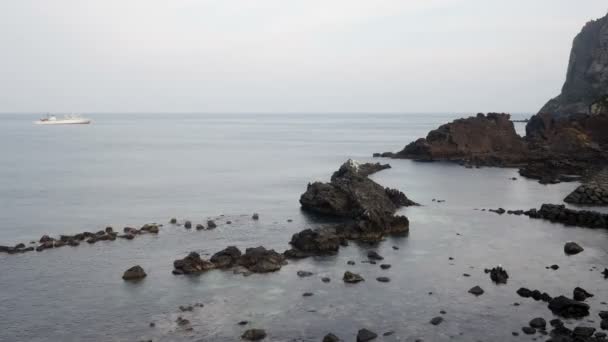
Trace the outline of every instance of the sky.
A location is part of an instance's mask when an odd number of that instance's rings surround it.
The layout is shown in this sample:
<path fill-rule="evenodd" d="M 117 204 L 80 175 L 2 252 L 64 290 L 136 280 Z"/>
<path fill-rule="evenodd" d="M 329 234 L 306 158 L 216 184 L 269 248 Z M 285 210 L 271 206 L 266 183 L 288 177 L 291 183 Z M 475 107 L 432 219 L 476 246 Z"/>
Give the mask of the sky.
<path fill-rule="evenodd" d="M 564 81 L 572 40 L 586 22 L 604 16 L 608 11 L 606 0 L 364 0 L 0 0 L 0 112 L 74 112 L 89 113 L 112 112 L 288 113 L 473 112 L 536 112 L 551 97 L 558 95 Z"/>

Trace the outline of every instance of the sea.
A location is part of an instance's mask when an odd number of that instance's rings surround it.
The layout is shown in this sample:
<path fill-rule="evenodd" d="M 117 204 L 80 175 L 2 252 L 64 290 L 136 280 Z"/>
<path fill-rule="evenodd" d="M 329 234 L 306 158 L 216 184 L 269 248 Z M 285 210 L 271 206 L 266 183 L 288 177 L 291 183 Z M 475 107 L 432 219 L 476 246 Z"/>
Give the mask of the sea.
<path fill-rule="evenodd" d="M 374 330 L 382 341 L 520 341 L 514 335 L 534 317 L 554 318 L 545 303 L 519 297 L 515 292 L 521 287 L 570 296 L 577 285 L 596 295 L 588 300 L 594 322 L 566 320 L 568 327 L 599 324 L 598 311 L 607 309 L 608 286 L 601 272 L 608 263 L 608 231 L 563 226 L 519 216 L 481 211 L 490 208 L 521 209 L 538 208 L 543 203 L 559 203 L 578 183 L 546 185 L 519 176 L 517 168 L 467 168 L 451 163 L 371 158 L 374 152 L 396 151 L 445 122 L 474 113 L 434 114 L 317 114 L 225 114 L 139 113 L 87 114 L 93 121 L 91 125 L 34 126 L 37 114 L 0 114 L 0 245 L 30 244 L 46 234 L 52 236 L 111 228 L 136 227 L 152 222 L 163 224 L 158 235 L 144 235 L 132 240 L 109 241 L 14 255 L 0 254 L 0 341 L 239 341 L 245 329 L 265 328 L 268 341 L 319 341 L 330 331 L 345 341 L 354 341 L 359 328 Z M 376 245 L 351 243 L 336 255 L 291 261 L 278 272 L 245 276 L 229 271 L 211 271 L 199 276 L 173 276 L 173 261 L 195 251 L 206 257 L 230 245 L 242 248 L 262 246 L 283 252 L 293 233 L 319 225 L 319 219 L 300 210 L 299 198 L 310 182 L 325 181 L 346 160 L 389 163 L 392 167 L 370 177 L 381 185 L 397 188 L 422 205 L 399 210 L 411 220 L 409 236 L 390 237 Z M 501 265 L 510 273 L 507 285 L 494 285 L 483 269 Z M 173 218 L 205 224 L 209 218 L 219 223 L 216 229 L 199 231 L 168 223 Z M 122 273 L 133 265 L 142 265 L 148 277 L 136 283 L 122 281 Z M 385 270 L 364 261 L 369 250 L 376 250 L 392 268 Z M 584 253 L 568 257 L 563 253 L 563 244 L 573 240 L 585 248 Z M 352 285 L 341 280 L 346 270 L 361 274 L 366 281 Z M 185 330 L 176 323 L 178 316 L 191 321 L 192 330 Z M 477 298 L 466 291 L 479 284 L 486 292 Z M 197 303 L 205 305 L 183 313 L 178 307 Z M 438 327 L 428 322 L 436 315 L 445 319 Z M 298 270 L 314 272 L 311 277 L 297 277 Z M 375 281 L 380 275 L 391 278 L 387 284 Z M 526 123 L 517 123 L 516 130 L 523 135 Z M 525 113 L 512 115 L 515 120 L 531 116 Z M 260 220 L 251 220 L 252 213 L 259 213 Z M 546 269 L 556 263 L 559 270 Z"/>

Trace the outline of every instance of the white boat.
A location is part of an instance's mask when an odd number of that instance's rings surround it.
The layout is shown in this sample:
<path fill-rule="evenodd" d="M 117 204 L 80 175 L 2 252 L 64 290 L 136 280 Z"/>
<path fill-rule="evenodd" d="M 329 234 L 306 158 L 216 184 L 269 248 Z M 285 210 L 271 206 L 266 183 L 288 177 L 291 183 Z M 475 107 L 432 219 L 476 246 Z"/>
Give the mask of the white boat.
<path fill-rule="evenodd" d="M 76 124 L 91 124 L 91 119 L 82 118 L 77 116 L 67 115 L 62 118 L 58 118 L 54 115 L 48 115 L 34 122 L 35 124 L 44 125 L 53 125 Z"/>

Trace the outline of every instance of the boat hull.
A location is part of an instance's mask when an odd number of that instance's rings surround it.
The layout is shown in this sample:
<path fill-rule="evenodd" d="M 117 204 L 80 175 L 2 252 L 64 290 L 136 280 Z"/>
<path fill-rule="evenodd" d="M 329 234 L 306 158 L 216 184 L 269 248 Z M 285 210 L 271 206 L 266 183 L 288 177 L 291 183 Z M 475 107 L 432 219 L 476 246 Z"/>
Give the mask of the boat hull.
<path fill-rule="evenodd" d="M 34 122 L 34 124 L 41 125 L 63 125 L 84 124 L 90 124 L 92 120 L 86 119 L 67 119 L 63 120 L 39 120 Z"/>

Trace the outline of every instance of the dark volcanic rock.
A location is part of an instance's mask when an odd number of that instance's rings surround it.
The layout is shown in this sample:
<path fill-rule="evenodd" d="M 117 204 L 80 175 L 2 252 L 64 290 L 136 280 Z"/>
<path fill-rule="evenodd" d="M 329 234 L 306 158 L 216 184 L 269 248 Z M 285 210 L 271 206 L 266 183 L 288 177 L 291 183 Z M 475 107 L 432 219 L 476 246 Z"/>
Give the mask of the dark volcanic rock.
<path fill-rule="evenodd" d="M 443 321 L 443 317 L 439 316 L 432 318 L 430 322 L 433 325 L 438 325 L 442 323 Z"/>
<path fill-rule="evenodd" d="M 142 267 L 138 265 L 132 267 L 125 271 L 122 277 L 122 279 L 127 280 L 138 280 L 142 279 L 147 276 L 147 275 Z"/>
<path fill-rule="evenodd" d="M 593 297 L 594 295 L 579 287 L 576 287 L 573 291 L 573 299 L 577 301 L 584 301 L 588 298 Z"/>
<path fill-rule="evenodd" d="M 539 210 L 533 209 L 528 210 L 524 214 L 531 218 L 544 219 L 553 222 L 558 222 L 566 225 L 593 228 L 608 228 L 608 215 L 597 211 L 581 210 L 576 210 L 567 208 L 563 205 L 547 204 L 543 204 Z"/>
<path fill-rule="evenodd" d="M 357 342 L 365 342 L 373 340 L 378 336 L 377 334 L 367 329 L 360 329 L 357 334 Z"/>
<path fill-rule="evenodd" d="M 509 277 L 506 271 L 502 267 L 498 266 L 491 269 L 490 274 L 491 280 L 496 283 L 499 284 L 506 284 Z"/>
<path fill-rule="evenodd" d="M 538 317 L 533 319 L 529 322 L 530 327 L 537 329 L 545 329 L 546 325 L 546 320 L 542 318 Z"/>
<path fill-rule="evenodd" d="M 536 333 L 536 329 L 532 327 L 522 327 L 522 330 L 525 334 L 530 335 L 534 334 Z"/>
<path fill-rule="evenodd" d="M 174 267 L 173 274 L 196 274 L 204 272 L 209 270 L 215 268 L 215 265 L 209 261 L 201 259 L 199 254 L 195 252 L 191 252 L 186 258 L 180 259 L 174 261 Z"/>
<path fill-rule="evenodd" d="M 574 255 L 579 253 L 583 251 L 584 250 L 581 246 L 574 242 L 569 242 L 564 245 L 564 250 L 565 254 L 570 255 Z"/>
<path fill-rule="evenodd" d="M 347 271 L 344 273 L 343 280 L 344 282 L 349 283 L 357 283 L 365 280 L 363 278 L 358 274 L 350 272 L 351 271 Z"/>
<path fill-rule="evenodd" d="M 314 273 L 307 271 L 300 271 L 302 270 L 298 271 L 297 272 L 298 277 L 308 277 L 313 275 Z"/>
<path fill-rule="evenodd" d="M 245 267 L 250 271 L 256 273 L 265 273 L 279 270 L 284 264 L 286 264 L 284 256 L 273 250 L 268 250 L 261 246 L 254 248 L 247 248 L 244 254 L 238 259 L 238 264 Z"/>
<path fill-rule="evenodd" d="M 326 255 L 335 254 L 339 248 L 342 237 L 336 232 L 335 228 L 325 228 L 314 229 L 316 230 L 307 229 L 293 235 L 290 243 L 293 247 L 293 250 L 288 251 L 284 254 L 290 258 L 304 257 L 316 255 Z"/>
<path fill-rule="evenodd" d="M 228 268 L 233 266 L 237 264 L 238 260 L 242 254 L 238 248 L 234 246 L 229 246 L 223 250 L 214 254 L 210 260 L 217 268 Z"/>
<path fill-rule="evenodd" d="M 560 296 L 555 298 L 550 301 L 548 306 L 551 311 L 555 314 L 562 317 L 567 318 L 579 318 L 584 317 L 589 315 L 589 305 L 581 302 L 570 299 L 564 296 Z"/>
<path fill-rule="evenodd" d="M 467 163 L 479 165 L 496 165 L 513 164 L 523 161 L 527 156 L 527 148 L 523 139 L 517 134 L 508 114 L 489 113 L 485 115 L 480 113 L 476 116 L 463 119 L 458 119 L 429 132 L 426 138 L 419 139 L 409 144 L 401 151 L 391 157 L 424 160 L 444 160 L 461 161 Z"/>
<path fill-rule="evenodd" d="M 213 229 L 217 227 L 217 224 L 212 220 L 208 220 L 207 223 L 207 228 L 209 229 Z"/>
<path fill-rule="evenodd" d="M 250 329 L 246 331 L 245 331 L 241 337 L 243 339 L 251 341 L 258 341 L 264 339 L 267 335 L 264 329 Z"/>
<path fill-rule="evenodd" d="M 484 292 L 484 291 L 481 287 L 477 286 L 471 288 L 468 292 L 476 296 L 479 296 L 483 294 Z"/>
<path fill-rule="evenodd" d="M 368 259 L 373 260 L 382 260 L 385 259 L 381 256 L 375 251 L 369 251 L 367 255 Z"/>
<path fill-rule="evenodd" d="M 325 335 L 322 341 L 323 342 L 341 342 L 341 340 L 335 335 L 331 333 Z"/>
<path fill-rule="evenodd" d="M 396 190 L 388 190 L 368 178 L 365 164 L 361 165 L 349 159 L 332 175 L 330 183 L 324 183 L 316 182 L 308 185 L 307 190 L 301 197 L 300 201 L 303 210 L 325 215 L 340 217 L 346 219 L 349 223 L 344 231 L 345 235 L 351 238 L 379 238 L 385 234 L 392 233 L 407 232 L 409 228 L 409 221 L 404 216 L 395 216 L 394 214 L 403 201 L 404 196 L 398 195 Z"/>

